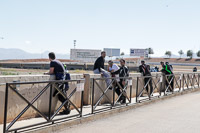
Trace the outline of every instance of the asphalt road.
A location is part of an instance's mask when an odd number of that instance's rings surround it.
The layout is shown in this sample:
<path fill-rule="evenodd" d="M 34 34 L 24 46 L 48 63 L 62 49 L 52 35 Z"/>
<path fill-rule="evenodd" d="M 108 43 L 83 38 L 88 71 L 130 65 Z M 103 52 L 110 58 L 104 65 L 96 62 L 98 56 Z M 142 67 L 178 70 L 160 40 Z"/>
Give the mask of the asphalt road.
<path fill-rule="evenodd" d="M 109 117 L 106 119 L 102 119 L 84 124 L 82 124 L 68 128 L 60 133 L 68 133 L 66 132 L 73 133 L 200 133 L 200 92 L 195 92 L 197 93 L 192 93 L 176 97 L 145 106 L 125 112 Z"/>

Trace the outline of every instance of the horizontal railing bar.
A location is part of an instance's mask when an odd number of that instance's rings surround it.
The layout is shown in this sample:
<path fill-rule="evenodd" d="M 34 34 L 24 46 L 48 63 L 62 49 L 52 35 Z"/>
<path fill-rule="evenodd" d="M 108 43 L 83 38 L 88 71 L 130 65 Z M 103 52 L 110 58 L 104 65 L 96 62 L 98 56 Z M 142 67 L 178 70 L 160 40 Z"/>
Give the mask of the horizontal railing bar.
<path fill-rule="evenodd" d="M 77 80 L 52 80 L 48 81 L 50 80 L 46 81 L 40 81 L 34 82 L 36 81 L 24 82 L 9 82 L 6 84 L 13 85 L 26 84 L 34 84 L 47 83 L 63 83 L 74 82 L 81 81 L 85 81 L 85 79 L 81 79 Z"/>
<path fill-rule="evenodd" d="M 90 79 L 99 80 L 112 79 L 132 79 L 132 77 L 111 77 L 109 78 L 92 78 Z"/>
<path fill-rule="evenodd" d="M 80 116 L 79 114 L 74 114 L 76 115 L 73 115 L 61 118 L 56 119 L 51 121 L 47 121 L 39 123 L 26 126 L 18 128 L 16 128 L 8 130 L 8 132 L 12 132 L 17 131 L 21 132 L 24 131 L 22 132 L 28 131 L 39 128 L 40 128 L 42 127 L 38 125 L 43 125 L 43 127 L 47 126 L 52 125 L 52 122 L 55 122 L 60 123 L 56 121 L 60 121 L 65 120 L 67 119 Z M 28 130 L 23 130 L 23 129 L 27 129 Z M 38 126 L 40 127 L 37 127 Z M 32 127 L 34 128 L 31 128 Z"/>

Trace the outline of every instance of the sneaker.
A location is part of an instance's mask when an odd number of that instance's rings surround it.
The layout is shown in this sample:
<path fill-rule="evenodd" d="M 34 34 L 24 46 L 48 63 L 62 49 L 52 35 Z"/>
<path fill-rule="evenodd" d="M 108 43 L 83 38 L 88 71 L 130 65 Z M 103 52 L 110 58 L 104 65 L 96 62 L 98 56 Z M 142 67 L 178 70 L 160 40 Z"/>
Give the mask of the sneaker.
<path fill-rule="evenodd" d="M 66 115 L 70 114 L 71 110 L 69 109 L 65 110 L 64 110 L 58 114 L 64 115 Z"/>
<path fill-rule="evenodd" d="M 126 102 L 126 98 L 124 97 L 122 97 L 121 104 L 125 104 Z"/>

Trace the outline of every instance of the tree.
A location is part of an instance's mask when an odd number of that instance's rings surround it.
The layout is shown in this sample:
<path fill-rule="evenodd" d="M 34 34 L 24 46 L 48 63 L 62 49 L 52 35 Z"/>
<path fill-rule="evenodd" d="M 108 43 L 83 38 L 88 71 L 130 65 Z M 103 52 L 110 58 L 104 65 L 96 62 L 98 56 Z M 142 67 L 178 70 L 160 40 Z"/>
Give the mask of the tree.
<path fill-rule="evenodd" d="M 187 53 L 187 57 L 188 57 L 192 58 L 193 56 L 193 51 L 192 50 L 188 50 Z"/>
<path fill-rule="evenodd" d="M 120 55 L 122 56 L 122 59 L 125 54 L 124 51 L 123 53 L 122 51 Z"/>
<path fill-rule="evenodd" d="M 200 50 L 196 53 L 198 58 L 199 56 L 200 58 Z"/>
<path fill-rule="evenodd" d="M 184 53 L 183 50 L 181 50 L 178 52 L 180 56 L 181 59 L 181 57 Z"/>
<path fill-rule="evenodd" d="M 147 51 L 148 49 L 148 53 L 149 55 L 153 54 L 154 54 L 154 52 L 152 48 L 148 48 Z M 149 57 L 150 57 L 151 56 L 149 56 Z"/>
<path fill-rule="evenodd" d="M 171 51 L 166 51 L 165 54 L 167 56 L 170 58 L 172 54 Z"/>

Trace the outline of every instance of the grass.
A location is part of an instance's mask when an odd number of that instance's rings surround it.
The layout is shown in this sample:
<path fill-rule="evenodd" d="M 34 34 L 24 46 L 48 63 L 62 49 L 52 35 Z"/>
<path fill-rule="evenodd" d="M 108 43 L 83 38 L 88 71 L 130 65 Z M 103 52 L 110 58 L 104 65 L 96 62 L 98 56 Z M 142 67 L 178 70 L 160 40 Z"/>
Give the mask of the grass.
<path fill-rule="evenodd" d="M 1 73 L 0 71 L 0 75 L 19 75 L 19 73 L 15 73 L 6 71 L 2 71 Z"/>

